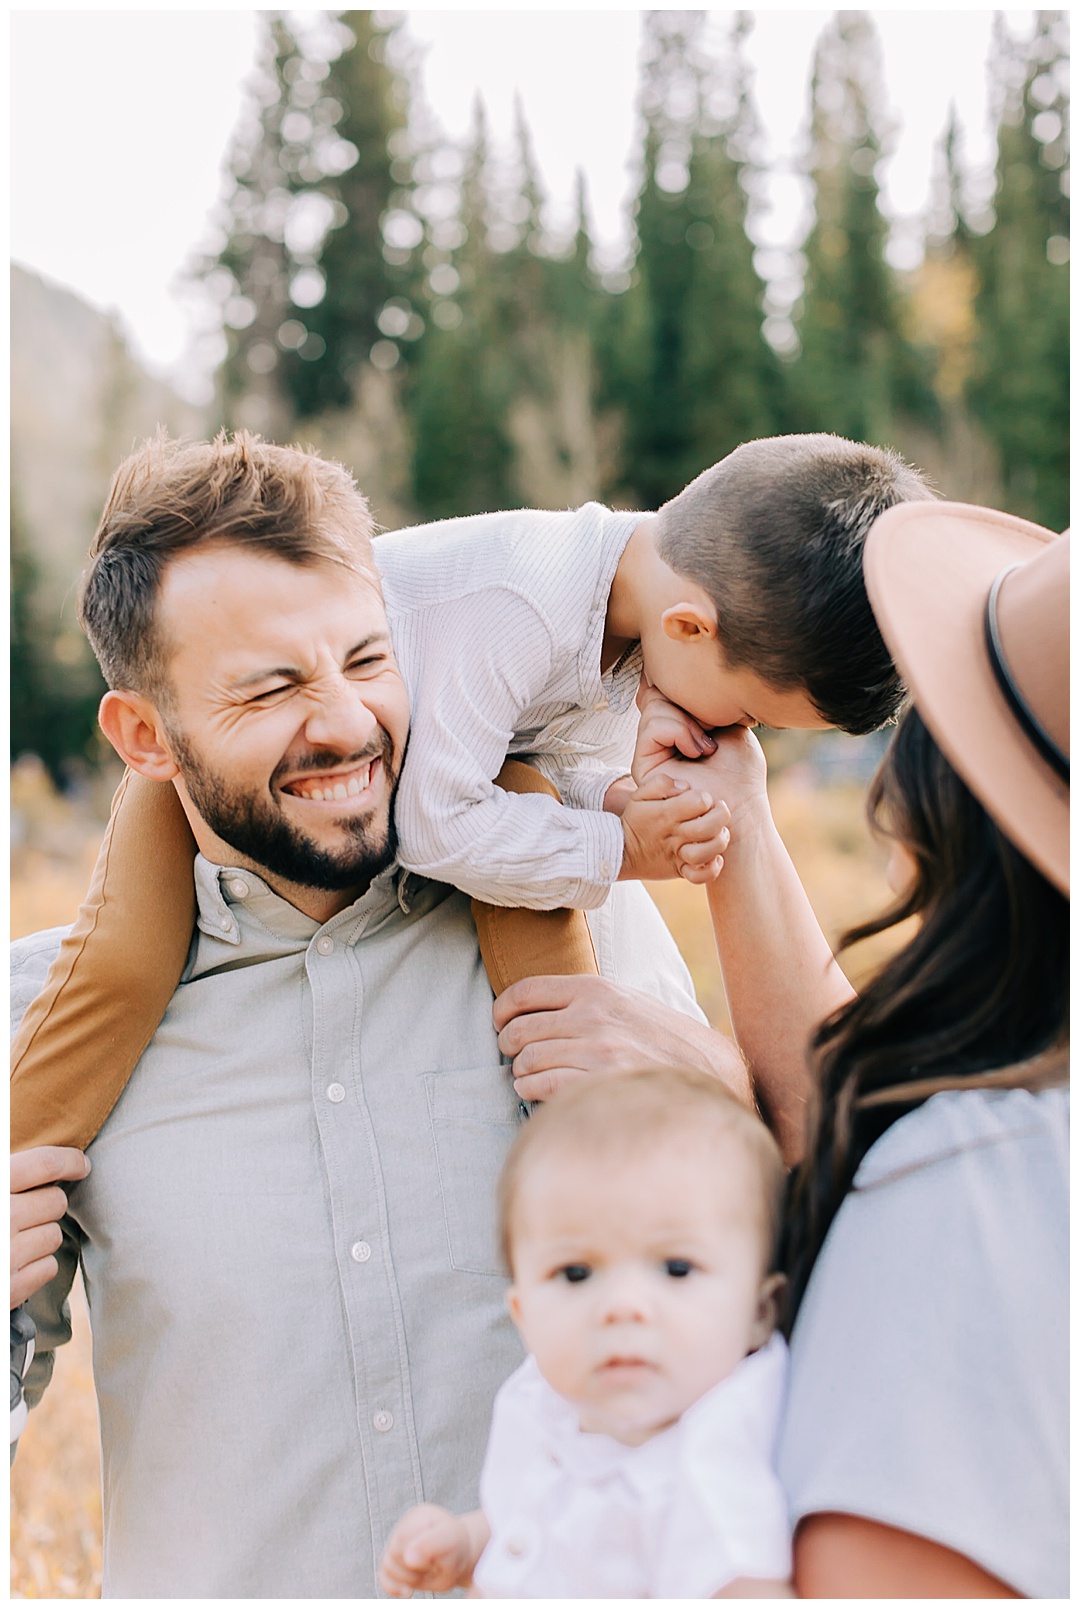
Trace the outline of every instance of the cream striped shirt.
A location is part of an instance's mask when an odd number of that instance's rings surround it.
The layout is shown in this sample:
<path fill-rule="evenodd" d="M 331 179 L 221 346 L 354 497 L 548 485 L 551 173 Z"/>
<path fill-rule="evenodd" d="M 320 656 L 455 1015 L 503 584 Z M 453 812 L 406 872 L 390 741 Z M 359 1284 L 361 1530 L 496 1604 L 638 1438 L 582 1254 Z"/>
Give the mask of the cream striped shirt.
<path fill-rule="evenodd" d="M 442 521 L 383 535 L 374 543 L 395 649 L 412 700 L 411 737 L 395 808 L 401 865 L 492 903 L 540 909 L 599 906 L 618 877 L 624 846 L 621 820 L 601 808 L 610 783 L 628 773 L 637 729 L 636 695 L 642 666 L 638 645 L 602 676 L 600 658 L 611 584 L 625 545 L 642 516 L 589 504 L 570 512 L 511 511 Z M 558 788 L 569 810 L 544 795 L 512 796 L 492 784 L 508 754 L 529 757 Z"/>

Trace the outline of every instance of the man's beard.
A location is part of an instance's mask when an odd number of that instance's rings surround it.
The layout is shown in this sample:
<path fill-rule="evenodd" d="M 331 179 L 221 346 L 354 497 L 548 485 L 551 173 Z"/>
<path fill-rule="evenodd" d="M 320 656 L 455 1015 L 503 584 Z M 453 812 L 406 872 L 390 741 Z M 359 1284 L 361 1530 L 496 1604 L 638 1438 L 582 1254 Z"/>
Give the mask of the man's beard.
<path fill-rule="evenodd" d="M 174 754 L 192 803 L 211 830 L 242 857 L 293 885 L 327 891 L 339 891 L 365 885 L 395 862 L 398 847 L 392 807 L 398 779 L 392 769 L 393 751 L 389 735 L 383 730 L 377 743 L 352 757 L 315 751 L 298 769 L 314 772 L 336 769 L 347 763 L 358 765 L 370 758 L 379 758 L 391 787 L 385 827 L 374 831 L 373 812 L 337 823 L 347 831 L 350 841 L 338 850 L 329 851 L 289 822 L 279 807 L 260 793 L 243 794 L 204 764 L 180 733 L 170 733 Z M 272 795 L 278 776 L 298 768 L 281 764 L 269 781 Z"/>

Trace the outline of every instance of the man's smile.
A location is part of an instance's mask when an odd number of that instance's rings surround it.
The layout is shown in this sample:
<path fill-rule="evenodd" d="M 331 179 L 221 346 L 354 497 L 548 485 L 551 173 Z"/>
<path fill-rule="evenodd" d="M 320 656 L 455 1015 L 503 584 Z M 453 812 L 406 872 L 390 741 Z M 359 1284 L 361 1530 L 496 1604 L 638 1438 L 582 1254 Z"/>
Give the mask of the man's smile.
<path fill-rule="evenodd" d="M 322 771 L 312 774 L 306 774 L 280 785 L 281 792 L 307 801 L 332 803 L 336 804 L 349 799 L 356 799 L 370 790 L 383 764 L 379 756 L 373 756 L 358 764 L 351 762 L 343 769 Z"/>

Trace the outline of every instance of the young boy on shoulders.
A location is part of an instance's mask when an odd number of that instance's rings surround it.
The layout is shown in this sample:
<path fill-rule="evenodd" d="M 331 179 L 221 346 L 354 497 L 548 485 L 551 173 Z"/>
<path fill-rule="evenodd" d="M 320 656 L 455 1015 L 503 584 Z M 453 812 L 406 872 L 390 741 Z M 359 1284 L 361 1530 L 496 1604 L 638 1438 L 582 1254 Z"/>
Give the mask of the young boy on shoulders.
<path fill-rule="evenodd" d="M 883 508 L 932 495 L 919 474 L 890 451 L 820 434 L 747 442 L 649 517 L 591 505 L 570 513 L 502 512 L 417 527 L 377 538 L 364 501 L 346 470 L 299 449 L 273 446 L 241 432 L 209 443 L 151 442 L 117 471 L 84 579 L 81 614 L 95 648 L 95 586 L 104 566 L 154 574 L 146 613 L 170 559 L 201 543 L 236 543 L 275 562 L 338 562 L 381 579 L 393 646 L 410 698 L 412 731 L 395 798 L 399 865 L 473 894 L 484 957 L 496 992 L 510 981 L 490 958 L 524 950 L 521 925 L 500 931 L 501 905 L 544 911 L 596 908 L 620 877 L 716 879 L 728 840 L 726 804 L 663 768 L 674 750 L 694 759 L 714 752 L 713 729 L 754 724 L 870 731 L 894 715 L 903 691 L 866 599 L 860 562 L 865 535 Z M 175 788 L 134 775 L 118 796 L 108 837 L 108 896 L 100 875 L 14 1045 L 11 1096 L 13 1149 L 48 1143 L 87 1146 L 117 1099 L 179 979 L 194 918 L 190 839 Z M 289 738 L 290 798 L 268 780 L 263 808 L 296 833 L 307 810 L 340 802 L 340 826 L 362 819 L 374 759 L 309 743 L 302 728 Z M 160 947 L 133 955 L 126 912 L 152 882 Z M 507 756 L 524 757 L 544 776 L 540 792 L 513 793 L 496 782 Z M 287 698 L 299 673 L 285 670 L 235 696 L 252 702 Z M 110 1042 L 98 1044 L 80 1025 L 108 1020 Z M 572 971 L 576 963 L 530 967 L 530 971 Z"/>

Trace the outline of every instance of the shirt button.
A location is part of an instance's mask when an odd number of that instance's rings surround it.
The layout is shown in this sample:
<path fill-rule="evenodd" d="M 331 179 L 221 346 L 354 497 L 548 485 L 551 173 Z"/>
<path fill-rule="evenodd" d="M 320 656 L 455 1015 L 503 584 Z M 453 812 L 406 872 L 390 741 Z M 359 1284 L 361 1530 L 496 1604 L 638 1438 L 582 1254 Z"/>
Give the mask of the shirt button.
<path fill-rule="evenodd" d="M 230 893 L 237 899 L 244 899 L 249 895 L 250 891 L 248 883 L 242 879 L 237 878 L 229 880 L 227 886 Z"/>
<path fill-rule="evenodd" d="M 393 1428 L 394 1422 L 393 1414 L 385 1410 L 381 1410 L 374 1415 L 372 1422 L 375 1429 L 381 1433 L 387 1433 Z"/>
<path fill-rule="evenodd" d="M 609 862 L 605 860 L 601 862 L 600 869 L 601 877 L 606 880 L 610 878 L 611 874 Z"/>
<path fill-rule="evenodd" d="M 340 1103 L 346 1098 L 346 1091 L 343 1085 L 335 1082 L 330 1084 L 326 1090 L 326 1095 L 329 1100 L 334 1103 Z"/>
<path fill-rule="evenodd" d="M 507 1540 L 505 1545 L 507 1553 L 511 1556 L 517 1558 L 524 1556 L 527 1551 L 527 1544 L 521 1537 L 513 1536 Z"/>
<path fill-rule="evenodd" d="M 350 1254 L 355 1261 L 359 1263 L 364 1263 L 369 1260 L 372 1254 L 370 1245 L 362 1240 L 354 1243 L 350 1250 Z"/>
<path fill-rule="evenodd" d="M 335 946 L 333 938 L 328 935 L 322 935 L 316 941 L 316 949 L 319 954 L 325 956 L 330 955 L 334 950 Z"/>

